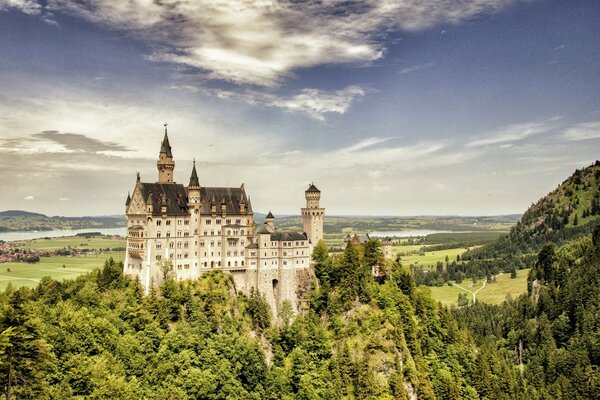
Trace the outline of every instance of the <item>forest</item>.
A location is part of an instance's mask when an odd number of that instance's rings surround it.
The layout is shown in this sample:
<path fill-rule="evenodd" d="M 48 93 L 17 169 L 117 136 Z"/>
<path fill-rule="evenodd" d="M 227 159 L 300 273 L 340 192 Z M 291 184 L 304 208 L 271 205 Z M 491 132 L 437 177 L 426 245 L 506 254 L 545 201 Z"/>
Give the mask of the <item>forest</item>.
<path fill-rule="evenodd" d="M 528 294 L 495 308 L 482 304 L 451 311 L 432 300 L 426 287 L 416 287 L 412 273 L 397 262 L 390 264 L 381 280 L 373 279 L 370 266 L 381 262 L 381 248 L 376 240 L 356 247 L 349 244 L 343 254 L 331 258 L 323 241 L 314 250 L 316 282 L 310 294 L 308 311 L 303 315 L 293 315 L 290 307 L 283 307 L 275 321 L 267 305 L 257 292 L 247 296 L 235 292 L 230 276 L 215 271 L 196 281 L 177 282 L 169 280 L 143 297 L 141 285 L 122 274 L 122 264 L 109 260 L 102 268 L 71 281 L 60 282 L 47 278 L 34 289 L 8 289 L 0 295 L 0 322 L 1 384 L 5 394 L 9 389 L 14 399 L 338 399 L 500 399 L 599 398 L 600 379 L 598 375 L 600 330 L 600 227 L 592 234 L 558 248 L 549 243 L 541 252 L 531 274 Z"/>

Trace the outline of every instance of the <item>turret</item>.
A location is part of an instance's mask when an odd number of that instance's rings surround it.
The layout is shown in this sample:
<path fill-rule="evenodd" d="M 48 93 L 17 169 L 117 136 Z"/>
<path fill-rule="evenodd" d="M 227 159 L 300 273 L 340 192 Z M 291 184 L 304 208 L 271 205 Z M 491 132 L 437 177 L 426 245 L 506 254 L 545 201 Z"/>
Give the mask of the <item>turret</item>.
<path fill-rule="evenodd" d="M 153 213 L 154 203 L 152 195 L 152 192 L 150 192 L 146 201 L 146 205 L 147 209 L 146 208 L 147 213 L 151 215 Z"/>
<path fill-rule="evenodd" d="M 188 188 L 188 197 L 191 204 L 194 205 L 200 204 L 200 186 L 198 176 L 196 171 L 195 162 L 194 158 L 193 165 Z"/>
<path fill-rule="evenodd" d="M 273 214 L 272 214 L 270 210 L 266 217 L 265 222 L 266 227 L 269 232 L 274 232 L 275 230 L 275 218 Z"/>
<path fill-rule="evenodd" d="M 318 241 L 323 239 L 323 226 L 324 208 L 320 208 L 320 200 L 321 192 L 312 182 L 305 192 L 306 207 L 301 209 L 301 215 L 302 213 L 304 231 L 312 245 L 316 245 Z"/>
<path fill-rule="evenodd" d="M 240 192 L 241 194 L 239 200 L 239 210 L 241 214 L 247 213 L 246 212 L 246 196 L 244 186 L 243 182 L 240 188 Z"/>
<path fill-rule="evenodd" d="M 305 198 L 307 203 L 306 208 L 319 208 L 319 204 L 321 193 L 319 189 L 317 189 L 313 182 L 305 192 Z"/>
<path fill-rule="evenodd" d="M 167 125 L 165 122 L 165 132 L 160 151 L 159 158 L 157 162 L 157 166 L 159 173 L 159 183 L 173 183 L 173 173 L 175 165 L 172 154 L 167 132 Z"/>

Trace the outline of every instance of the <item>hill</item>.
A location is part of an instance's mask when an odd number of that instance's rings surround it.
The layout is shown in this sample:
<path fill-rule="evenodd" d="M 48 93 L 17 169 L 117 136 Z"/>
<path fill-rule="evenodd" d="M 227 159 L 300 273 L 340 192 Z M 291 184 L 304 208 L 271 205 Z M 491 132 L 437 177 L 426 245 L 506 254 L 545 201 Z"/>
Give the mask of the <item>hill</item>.
<path fill-rule="evenodd" d="M 484 259 L 503 258 L 517 254 L 536 254 L 546 242 L 563 243 L 590 233 L 600 221 L 600 160 L 583 169 L 577 170 L 554 190 L 533 204 L 523 215 L 521 219 L 510 231 L 509 235 L 480 248 L 465 254 L 464 259 Z"/>
<path fill-rule="evenodd" d="M 37 213 L 19 210 L 8 210 L 0 212 L 0 218 L 20 217 L 39 218 L 48 218 L 46 215 Z"/>
<path fill-rule="evenodd" d="M 43 214 L 30 212 L 21 210 L 9 210 L 0 212 L 0 231 L 45 231 L 63 229 L 67 229 L 71 230 L 75 229 L 96 228 L 112 228 L 125 226 L 126 222 L 125 218 L 121 216 L 94 216 L 74 217 L 54 216 L 50 217 Z"/>

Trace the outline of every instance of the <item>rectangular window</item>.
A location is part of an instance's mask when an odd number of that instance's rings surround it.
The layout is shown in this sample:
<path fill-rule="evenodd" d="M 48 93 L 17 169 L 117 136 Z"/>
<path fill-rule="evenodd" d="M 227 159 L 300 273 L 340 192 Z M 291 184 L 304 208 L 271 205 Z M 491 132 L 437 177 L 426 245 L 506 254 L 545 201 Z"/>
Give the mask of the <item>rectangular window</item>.
<path fill-rule="evenodd" d="M 211 220 L 210 219 L 206 219 L 206 225 L 210 225 L 211 224 Z"/>
<path fill-rule="evenodd" d="M 220 225 L 221 223 L 221 219 L 217 219 L 216 222 L 216 224 Z"/>

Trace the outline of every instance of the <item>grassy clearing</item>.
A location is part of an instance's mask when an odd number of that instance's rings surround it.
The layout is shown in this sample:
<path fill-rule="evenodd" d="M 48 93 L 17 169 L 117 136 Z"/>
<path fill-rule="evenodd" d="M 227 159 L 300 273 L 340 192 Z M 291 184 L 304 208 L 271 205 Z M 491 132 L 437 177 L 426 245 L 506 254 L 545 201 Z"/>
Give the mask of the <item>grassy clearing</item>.
<path fill-rule="evenodd" d="M 444 263 L 447 255 L 450 262 L 455 261 L 458 254 L 461 255 L 468 249 L 462 248 L 457 248 L 434 251 L 424 252 L 423 255 L 413 254 L 406 255 L 401 257 L 401 260 L 404 265 L 411 265 L 409 264 L 418 265 L 424 267 L 435 267 L 438 261 Z M 468 248 L 473 249 L 479 246 L 472 246 Z M 400 248 L 408 247 L 410 246 L 400 246 Z"/>
<path fill-rule="evenodd" d="M 115 253 L 89 256 L 42 257 L 39 263 L 32 264 L 22 263 L 8 263 L 0 264 L 0 290 L 4 290 L 10 281 L 14 287 L 35 287 L 41 278 L 45 276 L 49 276 L 57 280 L 68 279 L 72 279 L 82 274 L 92 271 L 93 269 L 102 267 L 106 259 L 112 257 L 117 261 L 123 261 L 125 252 L 113 252 Z"/>
<path fill-rule="evenodd" d="M 458 232 L 436 233 L 425 236 L 424 244 L 428 245 L 435 244 L 455 243 L 466 242 L 475 242 L 482 243 L 491 241 L 508 234 L 508 231 L 499 231 L 487 232 Z"/>
<path fill-rule="evenodd" d="M 530 269 L 518 270 L 516 279 L 510 279 L 510 274 L 503 274 L 496 276 L 496 283 L 487 283 L 486 286 L 477 293 L 477 300 L 491 304 L 499 304 L 503 302 L 509 294 L 514 298 L 527 291 L 527 276 Z M 433 298 L 445 305 L 450 306 L 457 306 L 458 293 L 466 293 L 470 301 L 472 299 L 471 294 L 455 286 L 444 285 L 440 287 L 428 287 L 431 291 Z M 470 280 L 465 280 L 460 286 L 474 292 L 482 286 L 484 280 L 479 280 L 475 284 Z"/>
<path fill-rule="evenodd" d="M 74 236 L 70 236 L 68 237 L 61 237 L 46 239 L 39 239 L 24 241 L 22 242 L 24 248 L 47 250 L 55 250 L 65 248 L 75 248 L 96 249 L 100 249 L 125 247 L 126 242 L 125 239 L 111 239 L 101 236 L 92 237 L 90 238 Z"/>

